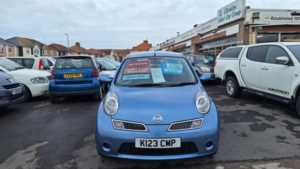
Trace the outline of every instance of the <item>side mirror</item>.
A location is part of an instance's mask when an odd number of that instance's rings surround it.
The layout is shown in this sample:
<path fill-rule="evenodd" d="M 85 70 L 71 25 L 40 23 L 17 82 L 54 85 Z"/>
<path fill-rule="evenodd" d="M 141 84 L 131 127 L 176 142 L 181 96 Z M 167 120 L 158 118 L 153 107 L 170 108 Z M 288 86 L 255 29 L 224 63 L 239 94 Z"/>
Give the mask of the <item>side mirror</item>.
<path fill-rule="evenodd" d="M 103 70 L 101 69 L 103 69 L 101 64 L 98 64 L 98 70 L 101 71 Z"/>
<path fill-rule="evenodd" d="M 203 76 L 202 75 L 202 74 L 199 69 L 196 68 L 196 72 L 199 77 Z"/>
<path fill-rule="evenodd" d="M 288 65 L 289 61 L 290 61 L 288 57 L 286 56 L 280 56 L 275 59 L 276 61 L 276 63 L 286 65 Z"/>

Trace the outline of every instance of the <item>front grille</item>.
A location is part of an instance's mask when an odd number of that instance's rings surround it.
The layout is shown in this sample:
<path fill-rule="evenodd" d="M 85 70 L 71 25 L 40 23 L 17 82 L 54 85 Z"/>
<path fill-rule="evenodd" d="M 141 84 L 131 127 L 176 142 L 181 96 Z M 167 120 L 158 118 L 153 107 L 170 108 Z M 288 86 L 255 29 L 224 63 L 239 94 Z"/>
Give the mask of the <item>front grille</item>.
<path fill-rule="evenodd" d="M 179 155 L 197 153 L 198 151 L 198 150 L 194 143 L 188 142 L 184 142 L 181 144 L 181 148 L 160 149 L 153 149 L 135 148 L 135 143 L 123 143 L 120 148 L 119 151 L 120 154 L 136 155 L 153 156 L 158 156 L 175 155 Z"/>
<path fill-rule="evenodd" d="M 175 123 L 170 126 L 170 130 L 181 130 L 188 129 L 192 128 L 192 121 L 187 121 L 185 122 L 181 122 Z"/>
<path fill-rule="evenodd" d="M 146 129 L 144 125 L 142 124 L 128 122 L 124 122 L 124 128 L 128 130 L 132 130 L 145 131 Z"/>
<path fill-rule="evenodd" d="M 14 84 L 4 85 L 3 87 L 6 89 L 11 89 L 16 88 L 20 86 L 20 84 L 16 83 Z"/>

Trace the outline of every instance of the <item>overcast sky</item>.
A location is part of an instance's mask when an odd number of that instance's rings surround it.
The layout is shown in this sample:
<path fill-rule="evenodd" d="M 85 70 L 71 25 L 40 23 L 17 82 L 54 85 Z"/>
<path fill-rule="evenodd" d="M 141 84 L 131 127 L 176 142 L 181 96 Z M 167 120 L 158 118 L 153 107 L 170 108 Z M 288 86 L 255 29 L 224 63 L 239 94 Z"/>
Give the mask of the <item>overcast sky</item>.
<path fill-rule="evenodd" d="M 216 16 L 219 8 L 231 2 L 233 0 L 0 0 L 1 4 L 0 13 L 0 37 L 5 38 L 9 38 L 15 36 L 22 36 L 34 38 L 42 42 L 47 44 L 55 42 L 66 45 L 66 40 L 65 33 L 69 33 L 72 45 L 75 41 L 79 41 L 83 47 L 90 48 L 130 48 L 144 39 L 147 39 L 154 44 L 159 43 L 173 36 L 178 32 L 183 32 L 191 28 L 194 24 L 203 22 Z M 300 5 L 299 0 L 248 0 L 247 4 L 254 8 L 285 8 L 300 9 Z"/>

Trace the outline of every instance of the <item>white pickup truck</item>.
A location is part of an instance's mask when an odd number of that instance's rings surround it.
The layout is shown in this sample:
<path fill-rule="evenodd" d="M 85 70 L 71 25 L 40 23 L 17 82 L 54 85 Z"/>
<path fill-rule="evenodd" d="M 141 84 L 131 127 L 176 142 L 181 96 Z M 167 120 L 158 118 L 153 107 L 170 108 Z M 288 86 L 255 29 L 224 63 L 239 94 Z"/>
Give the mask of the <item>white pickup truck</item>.
<path fill-rule="evenodd" d="M 287 101 L 294 104 L 298 115 L 300 116 L 300 49 L 300 43 L 281 43 L 277 42 L 275 43 L 268 43 L 244 46 L 231 47 L 226 49 L 217 57 L 215 69 L 216 77 L 224 81 L 226 85 L 226 94 L 232 97 L 238 97 L 242 89 L 246 89 L 261 94 L 259 95 L 269 96 Z"/>

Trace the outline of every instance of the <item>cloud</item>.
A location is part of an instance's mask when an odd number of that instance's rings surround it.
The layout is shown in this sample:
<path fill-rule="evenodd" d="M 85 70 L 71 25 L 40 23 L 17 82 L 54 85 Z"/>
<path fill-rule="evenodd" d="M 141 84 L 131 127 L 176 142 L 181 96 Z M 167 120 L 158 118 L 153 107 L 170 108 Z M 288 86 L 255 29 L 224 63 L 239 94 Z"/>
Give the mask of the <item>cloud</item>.
<path fill-rule="evenodd" d="M 8 38 L 12 36 L 26 36 L 35 38 L 43 42 L 48 43 L 56 42 L 65 44 L 66 42 L 64 34 L 69 32 L 72 42 L 80 41 L 82 45 L 86 47 L 109 48 L 129 48 L 146 38 L 155 44 L 163 41 L 173 36 L 178 32 L 183 32 L 191 28 L 194 24 L 204 22 L 216 15 L 217 9 L 231 2 L 231 0 L 204 0 L 153 0 L 149 1 L 143 0 L 66 0 L 21 0 L 3 0 L 1 7 L 0 18 L 0 37 Z M 286 0 L 283 4 L 281 0 L 248 0 L 248 5 L 257 8 L 294 8 L 298 0 Z"/>

